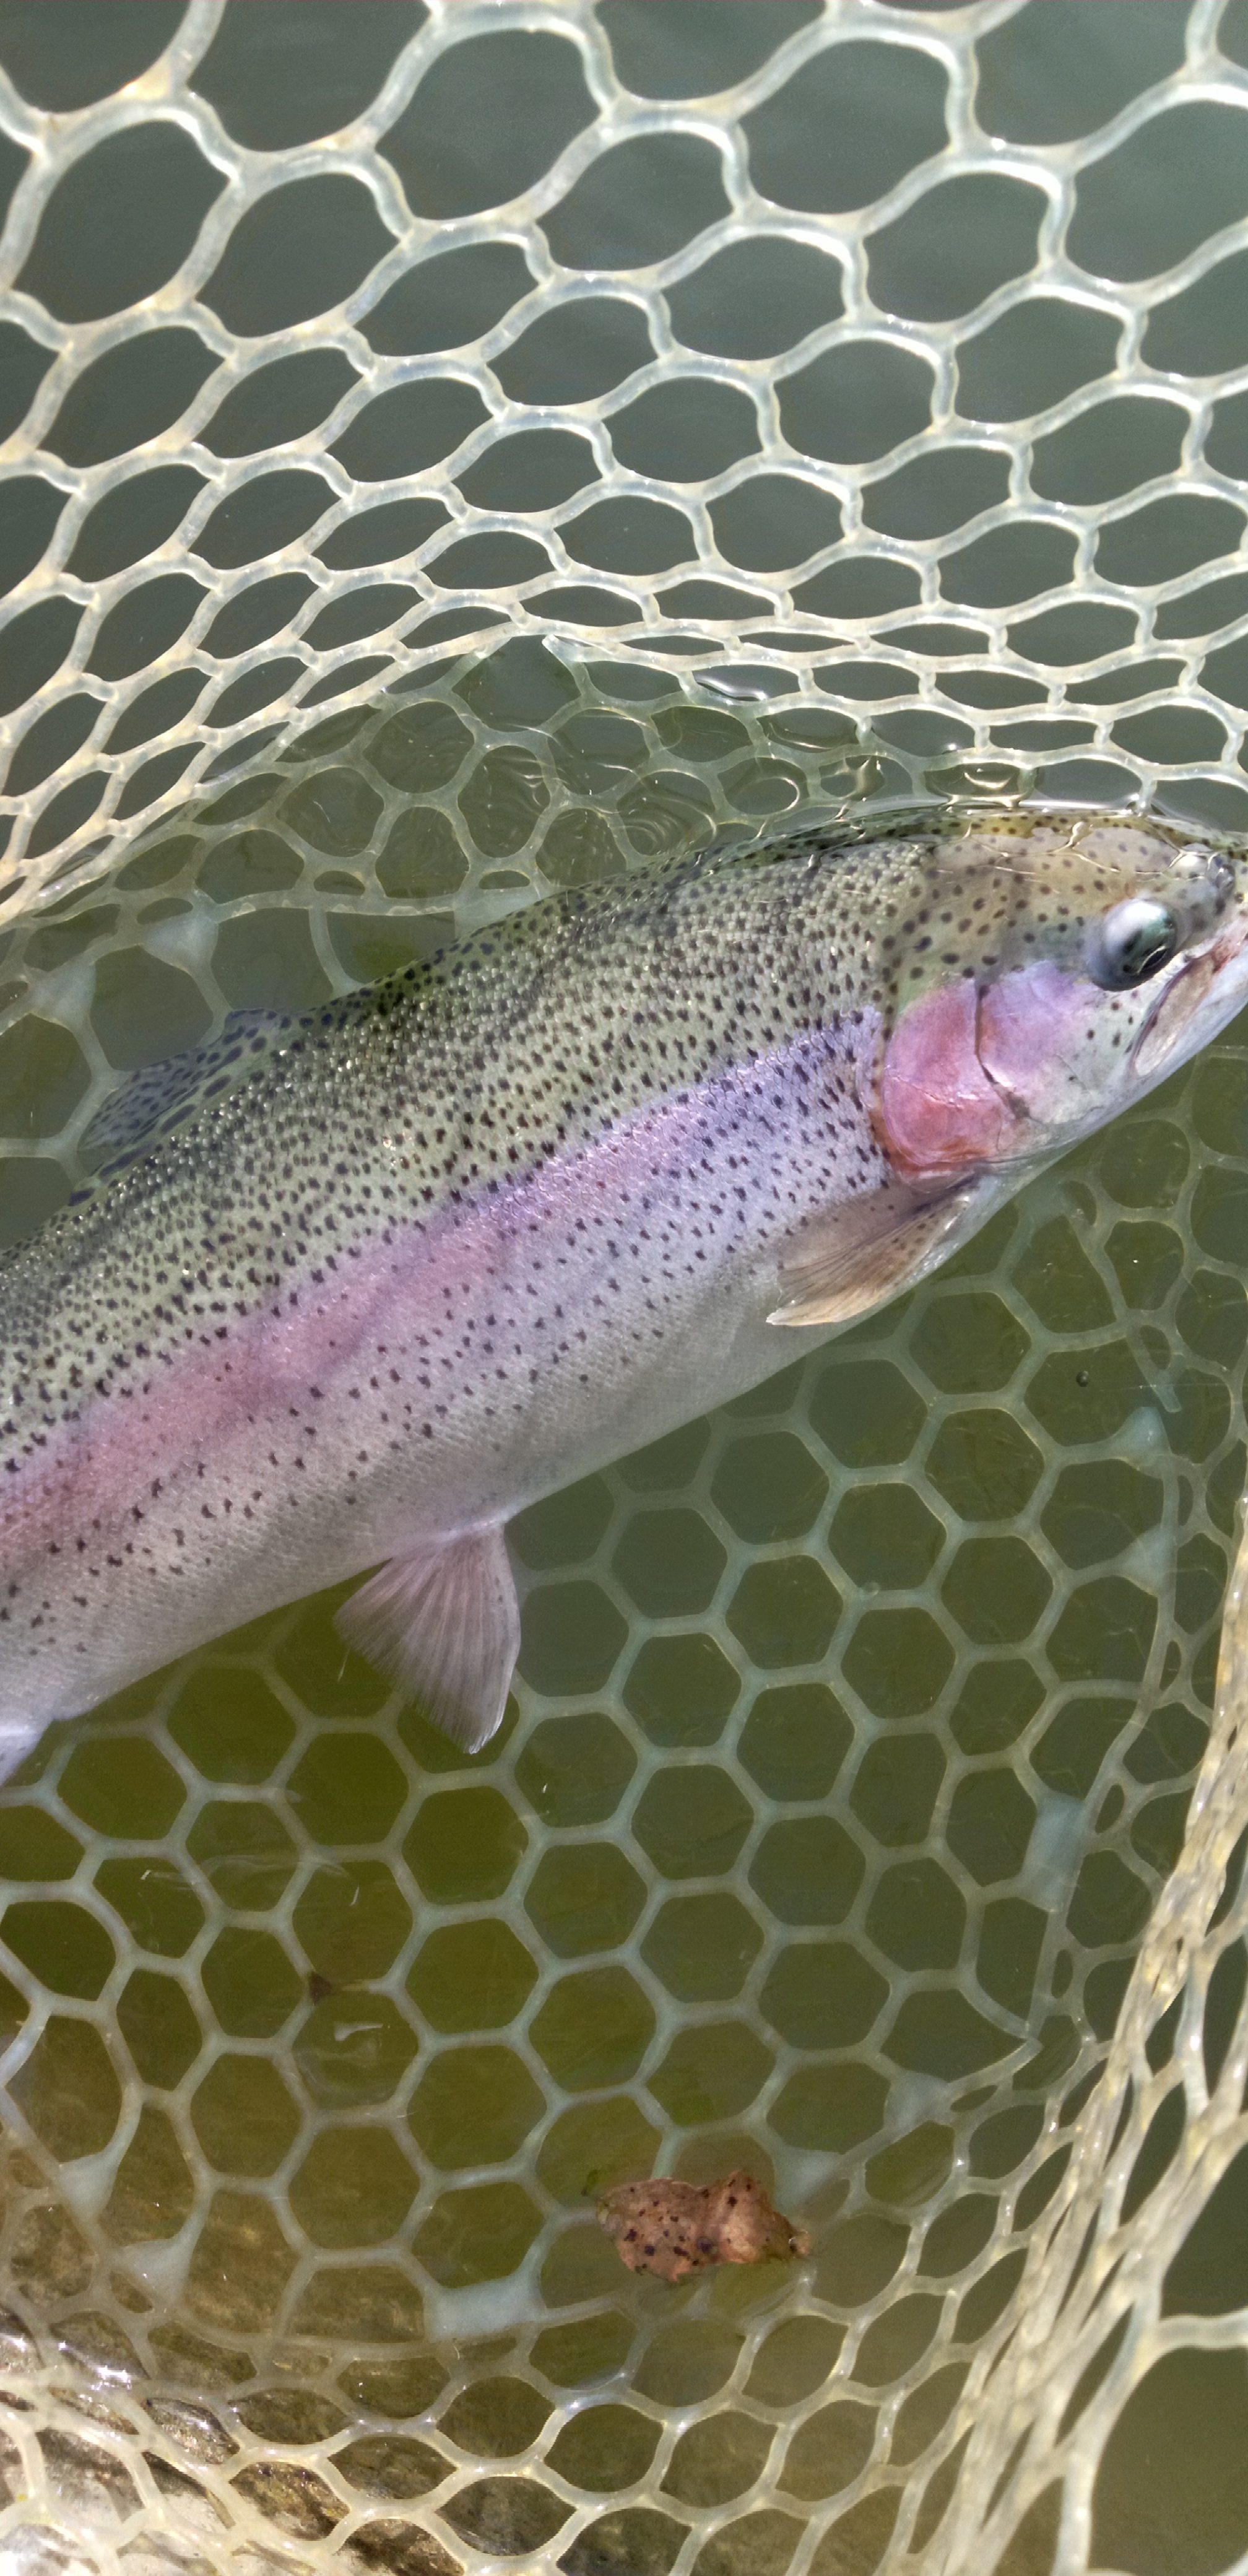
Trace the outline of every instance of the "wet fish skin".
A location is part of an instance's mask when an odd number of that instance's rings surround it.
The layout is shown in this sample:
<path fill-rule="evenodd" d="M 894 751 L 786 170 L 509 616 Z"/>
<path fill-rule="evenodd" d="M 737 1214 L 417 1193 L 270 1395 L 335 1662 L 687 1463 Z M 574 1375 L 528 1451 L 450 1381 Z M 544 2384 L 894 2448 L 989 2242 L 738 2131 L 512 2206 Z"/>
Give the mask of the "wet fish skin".
<path fill-rule="evenodd" d="M 349 1629 L 465 1742 L 483 1741 L 502 1714 L 518 1633 L 501 1531 L 516 1509 L 747 1386 L 933 1265 L 1041 1161 L 1139 1095 L 1227 1020 L 1247 989 L 1248 870 L 1240 856 L 1169 827 L 1012 810 L 858 835 L 797 834 L 761 850 L 652 865 L 606 885 L 557 895 L 388 982 L 282 1025 L 172 1132 L 140 1139 L 132 1161 L 0 1264 L 0 1777 L 54 1718 L 74 1715 L 184 1650 L 292 1598 L 384 1563 L 347 1611 Z M 1086 971 L 1094 926 L 1141 892 L 1170 906 L 1176 953 L 1139 991 L 1102 991 Z M 200 1095 L 222 1078 L 207 1050 Z"/>

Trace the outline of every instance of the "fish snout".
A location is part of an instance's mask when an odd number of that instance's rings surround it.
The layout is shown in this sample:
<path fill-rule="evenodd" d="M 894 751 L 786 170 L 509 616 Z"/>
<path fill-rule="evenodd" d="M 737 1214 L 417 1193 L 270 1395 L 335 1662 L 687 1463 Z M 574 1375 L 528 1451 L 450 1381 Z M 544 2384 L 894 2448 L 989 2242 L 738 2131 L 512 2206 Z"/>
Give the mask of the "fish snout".
<path fill-rule="evenodd" d="M 1136 1040 L 1131 1055 L 1131 1069 L 1136 1079 L 1154 1081 L 1162 1071 L 1182 1062 L 1222 1028 L 1248 1000 L 1248 914 L 1240 913 L 1220 931 L 1208 949 L 1187 961 L 1160 992 Z"/>

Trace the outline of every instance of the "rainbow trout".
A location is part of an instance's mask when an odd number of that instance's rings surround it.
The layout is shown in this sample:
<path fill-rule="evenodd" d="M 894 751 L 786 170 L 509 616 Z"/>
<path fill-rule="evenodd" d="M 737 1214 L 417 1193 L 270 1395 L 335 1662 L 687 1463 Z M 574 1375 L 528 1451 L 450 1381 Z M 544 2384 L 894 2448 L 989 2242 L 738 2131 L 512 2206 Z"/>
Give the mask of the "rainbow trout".
<path fill-rule="evenodd" d="M 234 1032 L 108 1106 L 114 1168 L 0 1264 L 0 1777 L 53 1720 L 74 1715 L 186 1649 L 313 1590 L 378 1567 L 339 1613 L 343 1631 L 467 1747 L 485 1742 L 503 1717 L 520 1626 L 504 1527 L 521 1507 L 736 1393 L 926 1273 L 1042 1162 L 1128 1106 L 1225 1025 L 1248 995 L 1248 857 L 1161 822 L 1019 808 L 794 834 L 759 849 L 651 864 L 600 886 L 559 893 L 383 983 L 296 1018 Z"/>

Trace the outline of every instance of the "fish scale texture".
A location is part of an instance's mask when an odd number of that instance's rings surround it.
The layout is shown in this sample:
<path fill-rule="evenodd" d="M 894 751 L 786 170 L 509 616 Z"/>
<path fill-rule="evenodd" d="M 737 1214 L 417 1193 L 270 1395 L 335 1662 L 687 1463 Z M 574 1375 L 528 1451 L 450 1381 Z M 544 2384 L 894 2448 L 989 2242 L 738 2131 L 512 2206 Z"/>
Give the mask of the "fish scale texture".
<path fill-rule="evenodd" d="M 18 2576 L 565 2573 L 569 2576 L 1075 2575 L 1243 2567 L 1247 2149 L 1240 1624 L 1215 1707 L 1214 1670 L 1243 1476 L 1248 1056 L 1234 1031 L 1203 1064 L 1033 1188 L 932 1283 L 737 1405 L 532 1511 L 514 1531 L 525 1613 L 515 1712 L 498 1744 L 467 1762 L 336 1640 L 328 1596 L 236 1633 L 47 1743 L 0 1804 L 4 2328 L 0 2564 Z M 1141 791 L 1219 825 L 1244 823 L 1248 19 L 1241 4 L 883 7 L 870 0 L 351 7 L 206 5 L 69 10 L 0 14 L 3 240 L 0 704 L 7 845 L 0 978 L 0 1223 L 19 1240 L 106 1154 L 122 1075 L 220 1032 L 227 1013 L 306 1010 L 556 886 L 903 797 L 1016 787 L 1104 801 Z M 600 2192 L 655 2168 L 706 2181 L 744 2164 L 812 2237 L 808 2261 L 669 2286 L 628 2276 L 591 2215 Z M 264 1021 L 223 1044 L 223 1084 L 269 1042 Z"/>

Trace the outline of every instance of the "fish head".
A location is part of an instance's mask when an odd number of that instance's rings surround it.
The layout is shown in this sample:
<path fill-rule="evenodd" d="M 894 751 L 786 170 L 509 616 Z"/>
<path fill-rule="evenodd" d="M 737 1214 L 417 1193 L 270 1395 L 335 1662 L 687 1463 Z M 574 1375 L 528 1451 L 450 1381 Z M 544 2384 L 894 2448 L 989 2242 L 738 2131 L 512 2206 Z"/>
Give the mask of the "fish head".
<path fill-rule="evenodd" d="M 876 1133 L 896 1171 L 915 1185 L 943 1187 L 959 1175 L 998 1173 L 1012 1179 L 1113 1118 L 1198 1051 L 1248 1002 L 1248 847 L 1149 818 L 1017 809 L 998 817 L 975 817 L 920 846 L 921 858 L 880 889 L 875 940 L 886 1012 L 875 1114 Z"/>

